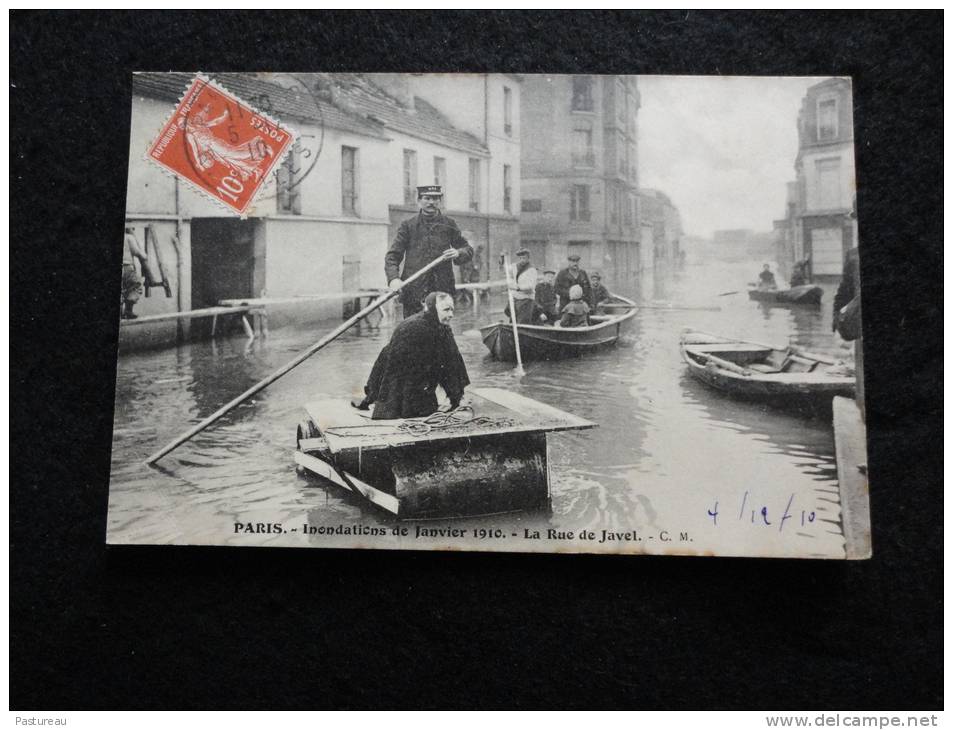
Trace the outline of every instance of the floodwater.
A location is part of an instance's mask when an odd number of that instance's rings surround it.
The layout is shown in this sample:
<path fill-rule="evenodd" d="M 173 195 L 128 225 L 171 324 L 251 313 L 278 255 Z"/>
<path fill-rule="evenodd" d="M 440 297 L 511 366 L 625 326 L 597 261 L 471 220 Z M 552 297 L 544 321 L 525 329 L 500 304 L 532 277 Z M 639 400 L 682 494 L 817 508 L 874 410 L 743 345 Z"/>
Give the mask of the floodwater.
<path fill-rule="evenodd" d="M 504 387 L 599 423 L 598 429 L 550 434 L 552 513 L 426 523 L 429 528 L 455 527 L 465 531 L 466 539 L 416 537 L 413 522 L 406 536 L 395 536 L 396 519 L 321 479 L 298 470 L 293 460 L 296 426 L 305 416 L 302 404 L 317 397 L 358 395 L 373 361 L 390 334 L 390 327 L 354 329 L 319 353 L 150 468 L 142 462 L 151 453 L 292 358 L 334 326 L 282 328 L 248 346 L 243 335 L 166 349 L 122 355 L 119 360 L 108 525 L 110 543 L 211 544 L 294 546 L 353 545 L 418 549 L 442 546 L 494 550 L 624 551 L 657 553 L 843 557 L 844 551 L 830 414 L 792 413 L 732 399 L 688 377 L 677 344 L 684 327 L 763 342 L 794 345 L 849 361 L 851 351 L 830 332 L 832 287 L 827 285 L 821 308 L 769 307 L 748 300 L 745 284 L 755 278 L 760 264 L 704 264 L 651 283 L 651 297 L 682 308 L 645 307 L 634 317 L 618 346 L 567 361 L 527 363 L 525 378 L 517 378 L 511 364 L 492 361 L 474 328 L 500 318 L 501 304 L 494 299 L 477 314 L 461 306 L 453 326 L 474 386 Z M 283 532 L 236 534 L 236 525 L 282 523 Z M 361 538 L 341 536 L 342 527 L 361 530 Z"/>

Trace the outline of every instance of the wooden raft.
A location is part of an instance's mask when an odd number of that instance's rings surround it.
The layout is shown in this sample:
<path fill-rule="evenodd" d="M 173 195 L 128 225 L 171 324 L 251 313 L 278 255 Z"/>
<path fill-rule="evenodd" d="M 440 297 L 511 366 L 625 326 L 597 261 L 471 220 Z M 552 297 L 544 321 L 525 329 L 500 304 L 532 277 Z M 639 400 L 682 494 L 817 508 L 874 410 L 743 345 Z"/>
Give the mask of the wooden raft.
<path fill-rule="evenodd" d="M 474 422 L 450 429 L 404 430 L 401 425 L 417 425 L 423 419 L 372 420 L 367 412 L 358 411 L 341 399 L 328 399 L 311 402 L 305 406 L 321 435 L 300 440 L 296 463 L 362 496 L 402 518 L 431 519 L 493 514 L 548 507 L 550 498 L 547 432 L 592 428 L 598 424 L 509 391 L 489 387 L 470 390 Z"/>

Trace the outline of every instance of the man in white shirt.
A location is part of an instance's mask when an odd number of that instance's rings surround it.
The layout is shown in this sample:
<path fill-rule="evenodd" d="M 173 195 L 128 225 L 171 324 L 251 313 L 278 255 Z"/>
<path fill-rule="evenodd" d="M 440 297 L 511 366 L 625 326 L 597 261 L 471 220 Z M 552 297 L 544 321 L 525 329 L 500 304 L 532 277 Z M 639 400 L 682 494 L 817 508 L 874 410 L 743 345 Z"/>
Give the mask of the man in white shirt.
<path fill-rule="evenodd" d="M 511 291 L 518 324 L 532 324 L 536 318 L 535 290 L 538 278 L 537 270 L 530 263 L 530 254 L 527 249 L 522 248 L 516 252 L 517 260 L 516 264 L 510 267 L 509 287 Z M 504 312 L 509 317 L 509 305 Z"/>

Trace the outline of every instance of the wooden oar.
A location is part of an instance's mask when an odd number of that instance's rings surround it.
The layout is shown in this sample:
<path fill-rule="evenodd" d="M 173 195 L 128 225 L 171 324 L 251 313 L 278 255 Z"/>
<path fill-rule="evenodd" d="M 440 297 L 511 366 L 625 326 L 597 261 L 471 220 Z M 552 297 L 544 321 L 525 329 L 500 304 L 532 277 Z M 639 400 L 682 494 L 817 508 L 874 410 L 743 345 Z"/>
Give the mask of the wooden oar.
<path fill-rule="evenodd" d="M 504 267 L 506 274 L 507 288 L 509 304 L 509 308 L 513 334 L 515 348 L 517 359 L 517 376 L 522 377 L 526 374 L 523 368 L 515 307 L 512 289 L 510 285 L 511 279 L 511 274 L 507 257 L 505 251 L 503 254 Z"/>
<path fill-rule="evenodd" d="M 195 426 L 147 458 L 145 463 L 152 465 L 159 459 L 215 422 L 235 407 L 277 380 L 335 339 L 370 313 L 374 311 L 398 294 L 400 290 L 444 261 L 450 260 L 454 257 L 445 253 L 402 282 L 399 287 L 387 292 L 325 336 L 291 361 L 263 379 Z"/>

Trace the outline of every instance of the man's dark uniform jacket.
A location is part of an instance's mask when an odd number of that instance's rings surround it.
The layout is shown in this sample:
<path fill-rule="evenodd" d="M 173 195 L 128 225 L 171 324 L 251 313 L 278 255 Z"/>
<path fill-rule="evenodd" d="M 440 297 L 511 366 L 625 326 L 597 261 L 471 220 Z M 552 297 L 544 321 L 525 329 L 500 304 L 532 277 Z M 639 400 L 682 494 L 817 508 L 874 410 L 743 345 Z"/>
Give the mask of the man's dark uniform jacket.
<path fill-rule="evenodd" d="M 432 217 L 419 214 L 401 223 L 396 236 L 385 256 L 385 275 L 388 283 L 396 278 L 405 280 L 438 257 L 447 249 L 452 247 L 460 251 L 460 255 L 453 261 L 458 265 L 465 265 L 472 259 L 473 249 L 463 237 L 456 223 L 451 219 L 439 213 Z M 422 277 L 401 290 L 400 299 L 405 309 L 405 314 L 419 311 L 424 297 L 431 292 L 440 291 L 453 295 L 455 291 L 454 277 L 451 262 L 447 261 L 437 266 Z"/>
<path fill-rule="evenodd" d="M 588 276 L 584 270 L 579 269 L 577 278 L 573 278 L 568 267 L 558 273 L 555 280 L 555 290 L 560 299 L 560 307 L 564 307 L 570 300 L 569 291 L 572 285 L 581 285 L 583 292 L 583 299 L 592 308 L 593 306 L 591 286 Z"/>
<path fill-rule="evenodd" d="M 437 384 L 443 388 L 454 407 L 459 404 L 466 386 L 470 383 L 465 365 L 449 326 L 440 323 L 434 310 L 425 310 L 407 318 L 396 327 L 390 341 L 379 354 L 365 387 L 367 403 L 376 403 L 372 418 L 376 420 L 427 416 L 437 411 L 438 404 L 435 392 Z"/>

